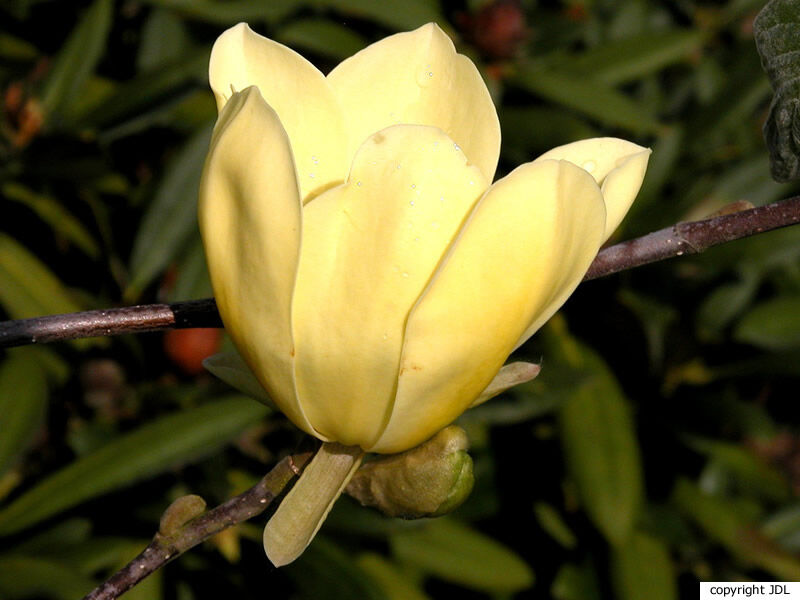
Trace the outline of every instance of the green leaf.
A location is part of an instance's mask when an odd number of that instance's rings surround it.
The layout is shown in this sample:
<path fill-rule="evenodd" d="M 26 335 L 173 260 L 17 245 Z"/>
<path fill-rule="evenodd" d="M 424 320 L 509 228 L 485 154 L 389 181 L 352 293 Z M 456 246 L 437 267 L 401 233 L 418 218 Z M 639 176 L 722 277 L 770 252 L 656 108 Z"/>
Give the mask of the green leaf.
<path fill-rule="evenodd" d="M 114 3 L 110 0 L 96 0 L 85 12 L 57 56 L 42 89 L 41 102 L 46 115 L 50 118 L 75 99 L 81 92 L 83 86 L 94 71 L 97 64 L 106 49 L 106 41 L 111 25 Z"/>
<path fill-rule="evenodd" d="M 778 503 L 784 503 L 792 497 L 789 483 L 781 472 L 770 465 L 752 451 L 741 446 L 715 440 L 692 437 L 687 440 L 688 445 L 695 450 L 704 454 L 710 458 L 714 464 L 725 469 L 735 479 L 741 492 Z"/>
<path fill-rule="evenodd" d="M 6 198 L 23 204 L 36 213 L 39 218 L 52 228 L 55 233 L 62 236 L 73 243 L 87 255 L 91 258 L 97 258 L 100 253 L 100 249 L 96 241 L 79 220 L 70 213 L 55 199 L 49 196 L 36 193 L 30 189 L 16 182 L 9 182 L 2 185 L 2 194 Z"/>
<path fill-rule="evenodd" d="M 378 554 L 372 553 L 364 553 L 357 558 L 356 563 L 381 589 L 385 596 L 386 600 L 429 600 L 428 596 L 416 585 L 410 579 L 407 574 L 399 570 L 395 565 Z"/>
<path fill-rule="evenodd" d="M 221 25 L 233 25 L 240 21 L 258 22 L 279 20 L 303 3 L 296 0 L 231 0 L 225 1 L 203 0 L 144 0 L 145 3 L 172 9 L 187 17 Z"/>
<path fill-rule="evenodd" d="M 0 233 L 0 303 L 12 319 L 20 319 L 62 313 L 81 311 L 82 306 L 75 301 L 62 284 L 49 269 L 30 252 L 7 234 Z"/>
<path fill-rule="evenodd" d="M 778 510 L 767 519 L 761 526 L 761 532 L 773 540 L 777 541 L 781 546 L 792 552 L 797 553 L 800 549 L 800 504 L 794 503 Z"/>
<path fill-rule="evenodd" d="M 447 22 L 440 10 L 436 0 L 383 0 L 379 2 L 372 0 L 311 0 L 310 3 L 318 7 L 331 8 L 351 16 L 371 20 L 399 31 L 415 29 L 429 22 L 436 22 L 445 27 Z"/>
<path fill-rule="evenodd" d="M 282 572 L 292 579 L 303 598 L 309 599 L 342 600 L 360 599 L 367 600 L 385 600 L 385 597 L 377 586 L 361 569 L 354 561 L 351 555 L 345 552 L 323 536 L 317 536 L 315 540 L 294 563 L 283 568 Z"/>
<path fill-rule="evenodd" d="M 0 415 L 2 415 L 2 435 L 0 435 L 0 477 L 4 474 L 19 458 L 27 449 L 34 436 L 44 422 L 47 410 L 48 390 L 45 374 L 38 362 L 36 353 L 24 350 L 12 353 L 0 366 Z"/>
<path fill-rule="evenodd" d="M 189 38 L 184 23 L 172 12 L 162 9 L 155 9 L 150 14 L 142 30 L 142 36 L 137 56 L 137 70 L 147 72 L 171 63 L 181 58 L 189 47 Z"/>
<path fill-rule="evenodd" d="M 800 296 L 781 296 L 758 304 L 743 316 L 737 325 L 734 334 L 735 339 L 763 348 L 771 350 L 782 350 L 800 347 Z"/>
<path fill-rule="evenodd" d="M 563 66 L 576 73 L 591 77 L 608 85 L 615 85 L 629 82 L 658 71 L 669 65 L 682 60 L 701 49 L 707 35 L 704 31 L 671 30 L 660 32 L 651 32 L 611 42 L 604 45 L 595 47 L 576 56 L 571 56 L 563 61 Z"/>
<path fill-rule="evenodd" d="M 247 398 L 232 397 L 214 401 L 200 407 L 169 415 L 147 424 L 84 456 L 41 481 L 0 512 L 0 535 L 12 534 L 89 499 L 165 471 L 176 465 L 196 460 L 216 450 L 266 414 L 267 409 Z"/>
<path fill-rule="evenodd" d="M 800 561 L 794 556 L 762 534 L 734 503 L 723 498 L 705 494 L 693 483 L 681 478 L 675 486 L 672 499 L 676 506 L 698 526 L 710 538 L 723 546 L 735 556 L 745 563 L 759 567 L 786 581 L 800 581 Z"/>
<path fill-rule="evenodd" d="M 663 360 L 665 341 L 668 330 L 679 318 L 679 311 L 671 305 L 657 299 L 629 289 L 624 289 L 619 292 L 618 297 L 621 303 L 634 313 L 646 337 L 648 353 L 651 363 L 655 366 L 660 366 Z"/>
<path fill-rule="evenodd" d="M 622 600 L 677 600 L 678 592 L 673 565 L 667 547 L 658 540 L 640 532 L 635 532 L 626 543 L 613 549 L 611 565 L 612 579 L 617 599 Z"/>
<path fill-rule="evenodd" d="M 783 182 L 800 178 L 800 13 L 796 0 L 771 0 L 758 15 L 754 22 L 754 34 L 758 51 L 775 93 L 764 129 L 764 135 L 770 154 L 772 175 L 778 181 Z"/>
<path fill-rule="evenodd" d="M 196 211 L 199 182 L 211 135 L 211 125 L 203 128 L 189 139 L 172 162 L 158 188 L 152 203 L 146 211 L 134 242 L 131 258 L 131 280 L 125 293 L 126 299 L 133 300 L 173 260 L 196 228 Z"/>
<path fill-rule="evenodd" d="M 551 596 L 556 600 L 601 600 L 599 586 L 594 568 L 589 564 L 578 566 L 569 563 L 563 565 L 558 571 L 551 587 Z"/>
<path fill-rule="evenodd" d="M 595 368 L 596 376 L 578 388 L 562 407 L 560 417 L 562 440 L 569 472 L 576 483 L 581 500 L 589 517 L 612 545 L 623 544 L 632 531 L 643 501 L 643 486 L 640 454 L 630 410 L 616 381 L 601 360 L 587 349 L 583 348 L 583 360 Z"/>
<path fill-rule="evenodd" d="M 529 62 L 520 64 L 516 73 L 512 76 L 511 81 L 520 87 L 538 96 L 574 110 L 607 125 L 619 127 L 635 134 L 658 133 L 663 127 L 657 119 L 646 109 L 628 96 L 597 80 L 560 71 L 555 71 L 534 63 Z"/>
<path fill-rule="evenodd" d="M 533 106 L 531 107 L 498 107 L 503 139 L 502 150 L 503 154 L 511 163 L 521 163 L 530 161 L 532 157 L 550 148 L 568 143 L 578 139 L 597 137 L 597 131 L 582 119 L 562 110 L 546 107 Z"/>
<path fill-rule="evenodd" d="M 31 556 L 45 557 L 57 560 L 71 553 L 75 546 L 87 542 L 90 538 L 92 525 L 88 519 L 74 518 L 61 522 L 50 528 L 27 538 L 15 546 L 15 553 Z"/>
<path fill-rule="evenodd" d="M 93 580 L 77 573 L 72 568 L 56 562 L 33 557 L 10 555 L 2 555 L 0 559 L 0 597 L 12 599 L 19 598 L 45 598 L 59 600 L 72 600 L 82 597 L 93 589 L 95 585 Z"/>
<path fill-rule="evenodd" d="M 511 550 L 488 537 L 453 519 L 440 518 L 426 522 L 423 526 L 391 535 L 390 542 L 393 553 L 398 560 L 450 582 L 469 588 L 490 593 L 515 593 L 533 586 L 534 576 L 529 566 Z"/>
<path fill-rule="evenodd" d="M 564 521 L 558 511 L 552 505 L 542 502 L 537 502 L 534 506 L 534 514 L 539 525 L 546 532 L 561 545 L 565 548 L 572 549 L 577 546 L 577 538 Z"/>
<path fill-rule="evenodd" d="M 146 72 L 118 86 L 114 92 L 99 106 L 84 115 L 80 124 L 91 127 L 106 127 L 127 117 L 141 119 L 146 111 L 158 103 L 179 96 L 184 87 L 190 82 L 206 82 L 210 49 L 192 50 L 172 61 Z"/>
<path fill-rule="evenodd" d="M 203 361 L 203 366 L 214 375 L 238 391 L 254 399 L 271 408 L 275 408 L 274 403 L 239 353 L 235 351 L 214 354 Z"/>
<path fill-rule="evenodd" d="M 174 286 L 168 293 L 168 300 L 172 302 L 206 298 L 212 296 L 213 292 L 207 267 L 203 245 L 198 230 L 194 235 L 178 267 L 178 271 Z"/>
<path fill-rule="evenodd" d="M 31 61 L 36 59 L 38 52 L 35 46 L 20 38 L 12 35 L 6 32 L 0 32 L 0 57 L 6 60 Z"/>
<path fill-rule="evenodd" d="M 735 282 L 718 286 L 705 298 L 698 309 L 696 319 L 699 336 L 705 339 L 713 339 L 719 335 L 728 324 L 751 302 L 757 291 L 760 278 L 754 269 L 742 269 L 741 278 Z"/>
<path fill-rule="evenodd" d="M 317 19 L 303 19 L 292 22 L 280 29 L 277 38 L 281 42 L 296 49 L 302 48 L 326 57 L 342 60 L 356 53 L 367 45 L 366 39 L 351 29 L 329 20 Z"/>

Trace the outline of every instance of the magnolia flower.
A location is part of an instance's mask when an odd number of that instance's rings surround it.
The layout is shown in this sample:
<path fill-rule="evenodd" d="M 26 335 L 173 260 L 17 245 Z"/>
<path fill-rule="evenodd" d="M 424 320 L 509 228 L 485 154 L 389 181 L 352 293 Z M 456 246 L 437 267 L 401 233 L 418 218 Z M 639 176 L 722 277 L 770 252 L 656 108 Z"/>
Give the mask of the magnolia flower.
<path fill-rule="evenodd" d="M 239 24 L 220 35 L 211 54 L 210 81 L 220 111 L 201 182 L 199 219 L 216 300 L 226 328 L 249 368 L 282 412 L 299 427 L 317 438 L 380 453 L 399 453 L 424 441 L 464 412 L 490 384 L 508 356 L 554 314 L 579 283 L 602 243 L 618 225 L 640 189 L 650 150 L 615 138 L 588 139 L 554 149 L 492 184 L 499 153 L 501 128 L 490 95 L 473 62 L 456 52 L 450 39 L 434 23 L 378 41 L 341 63 L 326 76 L 294 51 Z"/>
<path fill-rule="evenodd" d="M 520 374 L 502 363 L 560 307 L 581 280 L 599 248 L 621 221 L 639 190 L 650 151 L 623 140 L 604 137 L 557 147 L 492 184 L 499 154 L 500 130 L 493 102 L 473 62 L 456 52 L 451 40 L 434 24 L 388 37 L 344 61 L 326 76 L 298 54 L 240 24 L 221 34 L 211 54 L 210 81 L 220 109 L 200 187 L 199 219 L 215 296 L 224 324 L 247 366 L 244 387 L 259 394 L 262 388 L 295 425 L 325 442 L 273 516 L 264 531 L 265 552 L 277 566 L 293 561 L 311 540 L 366 452 L 399 453 L 423 443 L 470 407 L 536 371 Z M 224 359 L 216 372 L 242 370 Z"/>

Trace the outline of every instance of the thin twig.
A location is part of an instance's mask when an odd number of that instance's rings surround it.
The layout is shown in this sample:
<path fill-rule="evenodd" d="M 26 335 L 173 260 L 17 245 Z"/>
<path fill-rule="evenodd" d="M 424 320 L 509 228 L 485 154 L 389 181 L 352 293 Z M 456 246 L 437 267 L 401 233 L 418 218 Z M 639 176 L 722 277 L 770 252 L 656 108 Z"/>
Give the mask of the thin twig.
<path fill-rule="evenodd" d="M 800 223 L 800 196 L 772 204 L 700 221 L 682 222 L 658 231 L 601 250 L 583 280 L 590 280 L 658 261 L 683 255 L 700 253 L 713 246 L 772 230 Z M 89 337 L 148 332 L 177 328 L 221 327 L 222 323 L 213 298 L 170 304 L 158 304 L 99 310 L 11 321 L 0 322 L 0 348 Z"/>
<path fill-rule="evenodd" d="M 164 535 L 159 531 L 148 546 L 130 562 L 101 585 L 85 596 L 83 600 L 114 600 L 146 577 L 183 553 L 214 535 L 227 528 L 247 520 L 263 512 L 271 502 L 296 475 L 297 469 L 302 468 L 311 457 L 312 452 L 305 452 L 286 457 L 281 461 L 254 486 L 245 492 L 206 512 L 188 522 L 175 533 L 171 535 Z"/>
<path fill-rule="evenodd" d="M 700 253 L 713 246 L 800 223 L 800 195 L 775 203 L 699 221 L 682 222 L 635 239 L 619 243 L 602 250 L 594 260 L 583 280 L 590 280 L 654 262 L 684 255 Z"/>
<path fill-rule="evenodd" d="M 152 332 L 167 329 L 198 328 L 220 328 L 222 324 L 214 298 L 182 302 L 170 304 L 156 304 L 104 309 L 10 321 L 0 322 L 0 348 L 57 341 L 135 333 Z"/>

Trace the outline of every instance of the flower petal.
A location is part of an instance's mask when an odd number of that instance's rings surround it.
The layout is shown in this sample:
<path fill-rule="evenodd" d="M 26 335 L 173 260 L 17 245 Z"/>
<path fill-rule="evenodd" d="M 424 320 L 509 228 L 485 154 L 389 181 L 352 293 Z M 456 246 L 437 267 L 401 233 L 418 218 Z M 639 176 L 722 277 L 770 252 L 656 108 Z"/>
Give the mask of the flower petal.
<path fill-rule="evenodd" d="M 405 323 L 409 312 L 465 219 L 488 184 L 478 169 L 469 165 L 462 151 L 438 128 L 399 124 L 376 133 L 359 148 L 347 184 L 327 191 L 304 208 L 304 237 L 293 308 L 293 318 L 297 352 L 296 373 L 299 396 L 311 424 L 325 435 L 347 445 L 370 446 L 384 428 L 393 401 Z"/>
<path fill-rule="evenodd" d="M 651 151 L 647 148 L 642 147 L 622 139 L 606 137 L 582 140 L 554 148 L 537 158 L 534 162 L 542 160 L 567 160 L 588 171 L 602 187 L 607 211 L 605 240 L 607 239 L 620 224 L 634 200 L 641 186 Z"/>
<path fill-rule="evenodd" d="M 314 432 L 302 412 L 295 393 L 291 320 L 291 305 L 301 241 L 301 204 L 296 174 L 288 138 L 276 114 L 262 99 L 257 87 L 251 87 L 232 95 L 221 112 L 213 135 L 200 186 L 198 217 L 216 301 L 225 326 L 245 361 L 276 404 L 299 427 L 310 433 Z"/>
<path fill-rule="evenodd" d="M 323 74 L 304 58 L 289 48 L 255 33 L 243 22 L 224 32 L 217 40 L 212 50 L 209 69 L 209 79 L 220 111 L 233 91 L 240 91 L 251 85 L 257 86 L 266 102 L 275 110 L 289 137 L 300 182 L 301 197 L 307 200 L 324 190 L 343 181 L 349 166 L 349 158 L 342 150 L 348 147 L 348 137 L 338 102 Z"/>
<path fill-rule="evenodd" d="M 397 123 L 432 125 L 438 127 L 463 148 L 468 159 L 480 169 L 489 182 L 493 179 L 499 155 L 500 129 L 496 110 L 485 84 L 474 64 L 466 57 L 456 53 L 453 43 L 436 24 L 430 23 L 411 32 L 395 34 L 369 46 L 343 62 L 328 75 L 328 81 L 339 99 L 350 135 L 351 153 L 372 133 Z"/>
<path fill-rule="evenodd" d="M 562 289 L 573 289 L 581 279 L 600 246 L 605 224 L 605 207 L 599 187 L 587 172 L 566 161 L 545 161 L 523 165 L 493 185 L 476 208 L 430 284 L 409 316 L 401 363 L 397 396 L 389 425 L 370 451 L 395 453 L 418 444 L 457 417 L 486 388 L 512 350 L 521 333 Z"/>

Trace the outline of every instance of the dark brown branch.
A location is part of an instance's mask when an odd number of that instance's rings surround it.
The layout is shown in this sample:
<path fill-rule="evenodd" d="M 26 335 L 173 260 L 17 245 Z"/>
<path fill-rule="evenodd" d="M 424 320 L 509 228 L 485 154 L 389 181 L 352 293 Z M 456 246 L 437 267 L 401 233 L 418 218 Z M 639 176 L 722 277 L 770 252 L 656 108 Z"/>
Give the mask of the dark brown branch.
<path fill-rule="evenodd" d="M 148 546 L 129 563 L 105 582 L 87 595 L 83 600 L 114 600 L 152 573 L 188 550 L 227 528 L 247 520 L 263 512 L 306 463 L 311 458 L 312 452 L 305 452 L 287 457 L 280 462 L 252 488 L 191 520 L 172 535 L 164 535 L 159 531 Z"/>
<path fill-rule="evenodd" d="M 0 347 L 9 347 L 30 344 L 133 333 L 143 333 L 175 328 L 218 328 L 222 326 L 214 298 L 193 301 L 181 302 L 170 304 L 156 304 L 96 310 L 11 321 L 0 322 Z"/>
<path fill-rule="evenodd" d="M 800 223 L 800 196 L 775 203 L 699 221 L 681 222 L 667 228 L 600 250 L 583 280 L 589 280 L 658 261 L 683 255 L 700 253 L 714 246 L 765 232 Z"/>
<path fill-rule="evenodd" d="M 699 253 L 713 246 L 772 230 L 800 223 L 800 196 L 772 204 L 699 221 L 679 223 L 667 228 L 601 250 L 583 280 L 590 280 L 650 263 L 682 255 Z M 159 304 L 100 310 L 12 321 L 0 322 L 0 348 L 78 338 L 148 332 L 174 328 L 222 327 L 222 324 L 213 298 L 172 304 Z"/>

